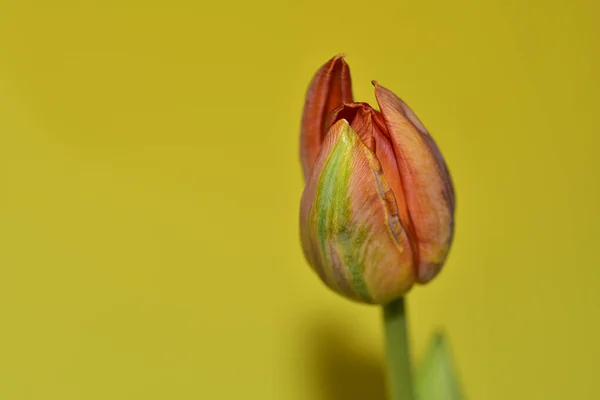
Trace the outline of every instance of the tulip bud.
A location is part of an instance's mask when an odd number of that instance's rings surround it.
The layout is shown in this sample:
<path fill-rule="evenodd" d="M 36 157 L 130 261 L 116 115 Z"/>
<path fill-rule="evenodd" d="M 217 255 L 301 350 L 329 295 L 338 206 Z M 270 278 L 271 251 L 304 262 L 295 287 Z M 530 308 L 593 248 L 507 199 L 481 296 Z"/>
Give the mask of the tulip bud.
<path fill-rule="evenodd" d="M 423 125 L 407 105 L 390 91 L 374 82 L 376 98 L 381 111 L 377 111 L 367 104 L 352 102 L 349 69 L 341 56 L 336 56 L 318 70 L 308 90 L 301 129 L 301 158 L 307 182 L 302 196 L 300 218 L 302 244 L 306 260 L 329 287 L 347 297 L 361 302 L 385 304 L 407 293 L 414 283 L 427 283 L 438 273 L 446 258 L 452 238 L 455 203 L 453 187 L 449 172 L 437 146 Z"/>

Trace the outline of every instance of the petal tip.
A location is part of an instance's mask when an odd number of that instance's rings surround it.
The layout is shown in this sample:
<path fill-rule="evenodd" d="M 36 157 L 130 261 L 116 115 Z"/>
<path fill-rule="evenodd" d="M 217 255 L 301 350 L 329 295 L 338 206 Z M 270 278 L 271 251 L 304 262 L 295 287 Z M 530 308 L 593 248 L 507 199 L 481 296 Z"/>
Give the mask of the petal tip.
<path fill-rule="evenodd" d="M 354 143 L 353 139 L 354 139 L 355 134 L 351 127 L 349 122 L 345 119 L 341 118 L 343 119 L 338 120 L 335 124 L 331 126 L 329 132 L 339 132 L 338 140 L 342 140 L 345 143 Z"/>
<path fill-rule="evenodd" d="M 350 127 L 350 123 L 344 118 L 341 118 L 335 122 L 329 129 L 329 131 L 335 131 L 339 130 L 343 133 L 346 133 Z"/>
<path fill-rule="evenodd" d="M 346 53 L 338 53 L 330 59 L 326 65 L 328 64 L 330 65 L 334 65 L 338 63 L 338 62 L 342 64 L 343 65 L 347 66 L 347 63 L 345 59 L 347 57 Z"/>

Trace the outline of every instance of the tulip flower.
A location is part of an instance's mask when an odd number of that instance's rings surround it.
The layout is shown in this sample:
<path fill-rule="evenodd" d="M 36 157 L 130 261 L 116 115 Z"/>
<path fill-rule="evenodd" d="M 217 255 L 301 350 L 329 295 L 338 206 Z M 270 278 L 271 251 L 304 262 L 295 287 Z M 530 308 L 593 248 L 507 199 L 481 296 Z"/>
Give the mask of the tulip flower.
<path fill-rule="evenodd" d="M 445 338 L 441 336 L 434 342 L 414 382 L 409 352 L 406 311 L 404 296 L 415 283 L 425 284 L 436 276 L 445 262 L 453 236 L 455 203 L 453 184 L 446 164 L 434 140 L 412 110 L 392 92 L 373 81 L 379 111 L 364 102 L 354 102 L 349 68 L 341 54 L 330 60 L 318 70 L 308 88 L 302 120 L 300 140 L 300 154 L 306 185 L 301 199 L 300 221 L 302 246 L 306 259 L 325 284 L 335 291 L 353 300 L 382 305 L 386 345 L 388 388 L 391 400 L 414 400 L 416 392 L 421 400 L 462 400 L 462 394 L 449 357 Z"/>
<path fill-rule="evenodd" d="M 350 299 L 366 303 L 387 304 L 408 292 L 415 283 L 425 284 L 438 274 L 447 256 L 453 236 L 455 201 L 453 185 L 447 166 L 434 140 L 412 110 L 394 93 L 373 81 L 379 111 L 363 102 L 354 102 L 349 67 L 340 54 L 329 61 L 318 70 L 308 88 L 302 120 L 300 143 L 301 160 L 306 183 L 301 202 L 300 221 L 302 246 L 306 259 L 327 286 Z"/>

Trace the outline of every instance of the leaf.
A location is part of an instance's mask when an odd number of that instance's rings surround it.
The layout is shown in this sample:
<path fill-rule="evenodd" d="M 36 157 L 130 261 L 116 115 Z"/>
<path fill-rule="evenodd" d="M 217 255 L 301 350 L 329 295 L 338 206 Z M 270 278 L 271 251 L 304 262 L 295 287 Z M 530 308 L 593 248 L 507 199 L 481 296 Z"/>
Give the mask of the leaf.
<path fill-rule="evenodd" d="M 437 333 L 434 337 L 416 374 L 416 392 L 418 400 L 464 400 L 464 398 L 457 375 L 456 371 L 454 367 L 448 342 L 445 336 L 441 333 Z"/>

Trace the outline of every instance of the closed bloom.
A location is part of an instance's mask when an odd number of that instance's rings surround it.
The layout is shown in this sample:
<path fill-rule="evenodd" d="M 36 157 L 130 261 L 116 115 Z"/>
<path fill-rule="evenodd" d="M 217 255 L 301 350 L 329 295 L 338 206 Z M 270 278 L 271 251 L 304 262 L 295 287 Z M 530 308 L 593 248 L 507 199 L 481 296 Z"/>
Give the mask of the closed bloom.
<path fill-rule="evenodd" d="M 303 251 L 310 265 L 329 287 L 348 298 L 367 303 L 385 304 L 407 293 L 414 283 L 427 283 L 439 272 L 447 256 L 453 235 L 455 199 L 451 178 L 438 147 L 421 122 L 406 104 L 392 92 L 373 81 L 379 112 L 367 104 L 353 101 L 350 73 L 343 56 L 339 55 L 330 60 L 318 70 L 308 89 L 302 121 L 300 144 L 301 158 L 306 184 L 301 201 L 300 222 Z"/>

